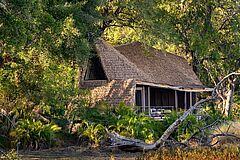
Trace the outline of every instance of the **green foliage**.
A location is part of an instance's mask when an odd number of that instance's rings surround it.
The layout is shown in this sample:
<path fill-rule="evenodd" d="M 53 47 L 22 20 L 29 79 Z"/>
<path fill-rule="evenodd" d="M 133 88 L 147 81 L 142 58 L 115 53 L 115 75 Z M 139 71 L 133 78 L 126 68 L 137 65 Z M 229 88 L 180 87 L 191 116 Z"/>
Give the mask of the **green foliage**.
<path fill-rule="evenodd" d="M 204 84 L 211 85 L 215 84 L 225 75 L 231 72 L 239 69 L 239 59 L 240 54 L 239 45 L 239 23 L 240 14 L 239 9 L 239 1 L 231 0 L 224 0 L 220 2 L 216 0 L 201 0 L 195 1 L 187 0 L 183 1 L 173 0 L 160 0 L 138 1 L 132 0 L 134 1 L 111 1 L 108 8 L 111 21 L 109 21 L 108 27 L 103 34 L 106 40 L 113 44 L 121 44 L 134 41 L 139 41 L 149 45 L 175 53 L 184 57 L 192 64 L 193 68 Z M 120 12 L 121 16 L 114 16 L 115 12 Z M 127 10 L 131 7 L 131 11 Z M 129 23 L 123 23 L 124 22 L 131 22 Z"/>
<path fill-rule="evenodd" d="M 184 113 L 182 112 L 172 112 L 166 117 L 161 121 L 156 120 L 147 116 L 143 114 L 135 114 L 133 108 L 125 105 L 122 102 L 119 106 L 115 107 L 111 107 L 105 104 L 99 104 L 93 108 L 85 108 L 80 117 L 82 121 L 78 129 L 78 134 L 82 137 L 88 137 L 91 141 L 95 143 L 100 142 L 103 137 L 105 137 L 105 133 L 103 128 L 106 128 L 110 131 L 114 131 L 118 133 L 123 136 L 140 139 L 148 143 L 152 143 L 159 139 L 165 130 L 177 119 Z M 200 116 L 193 114 L 187 117 L 185 121 L 173 132 L 171 136 L 179 141 L 183 141 L 187 138 L 194 133 L 199 131 L 199 129 L 218 121 L 224 120 L 222 114 L 210 106 L 205 108 L 200 114 L 202 115 Z M 210 130 L 205 130 L 206 134 L 210 133 Z M 93 137 L 96 137 L 95 141 Z"/>
<path fill-rule="evenodd" d="M 57 114 L 64 115 L 63 105 L 65 105 L 67 100 L 78 94 L 76 88 L 77 75 L 78 73 L 77 69 L 80 65 L 90 54 L 91 46 L 88 35 L 89 29 L 94 31 L 95 22 L 88 17 L 92 17 L 91 10 L 85 10 L 82 8 L 87 7 L 94 10 L 98 2 L 93 2 L 90 6 L 87 1 L 83 2 L 53 1 L 35 1 L 26 0 L 22 1 L 10 1 L 7 3 L 1 3 L 0 28 L 0 87 L 0 106 L 9 111 L 15 107 L 20 105 L 25 107 L 30 105 L 47 107 L 53 110 L 57 110 Z M 24 102 L 20 101 L 24 98 Z M 92 37 L 91 44 L 94 38 Z"/>
<path fill-rule="evenodd" d="M 105 129 L 103 125 L 99 123 L 98 124 L 92 123 L 91 123 L 84 121 L 81 125 L 78 130 L 78 134 L 80 135 L 80 139 L 81 138 L 87 137 L 90 141 L 91 143 L 95 144 L 99 144 L 100 142 L 104 137 L 105 133 Z"/>
<path fill-rule="evenodd" d="M 13 122 L 17 124 L 17 129 L 9 128 L 5 121 L 0 121 L 1 125 L 0 130 L 0 142 L 6 146 L 5 139 L 10 143 L 9 131 L 12 137 L 11 137 L 15 144 L 20 142 L 21 146 L 27 148 L 39 148 L 48 146 L 54 137 L 52 137 L 59 128 L 52 124 L 45 123 L 54 122 L 62 126 L 62 133 L 67 130 L 67 125 L 70 120 L 68 114 L 75 104 L 79 106 L 84 105 L 83 98 L 78 98 L 73 105 L 68 105 L 73 103 L 72 100 L 79 96 L 82 92 L 78 87 L 79 69 L 90 54 L 95 38 L 99 36 L 96 24 L 101 18 L 96 10 L 99 1 L 70 1 L 66 0 L 60 1 L 18 0 L 0 2 L 0 94 L 0 109 L 4 109 Z"/>
<path fill-rule="evenodd" d="M 191 135 L 198 131 L 205 126 L 211 125 L 213 123 L 217 121 L 219 122 L 224 121 L 224 118 L 222 114 L 212 106 L 208 107 L 204 107 L 206 108 L 200 113 L 200 112 L 197 114 L 193 114 L 189 115 L 177 129 L 173 132 L 171 136 L 179 141 L 183 141 Z M 185 112 L 171 112 L 171 114 L 165 118 L 162 122 L 162 130 L 165 131 L 168 127 L 169 126 Z M 204 131 L 207 133 L 210 133 L 210 128 Z"/>
<path fill-rule="evenodd" d="M 23 1 L 9 1 L 6 3 L 1 3 L 0 28 L 0 75 L 1 73 L 0 82 L 0 87 L 1 93 L 7 92 L 4 98 L 8 98 L 11 97 L 11 100 L 19 96 L 26 96 L 24 94 L 32 98 L 31 95 L 37 96 L 45 82 L 51 83 L 52 86 L 57 85 L 50 82 L 55 78 L 54 74 L 59 73 L 62 68 L 66 71 L 70 67 L 76 72 L 77 64 L 84 61 L 89 56 L 91 48 L 88 35 L 89 30 L 96 31 L 94 22 L 99 20 L 88 17 L 92 17 L 92 10 L 94 10 L 98 2 L 92 2 L 91 5 L 86 1 L 82 2 L 72 1 L 74 2 L 64 1 L 37 1 L 25 0 Z M 98 35 L 93 33 L 92 41 Z M 88 7 L 89 10 L 85 10 L 84 7 Z M 77 73 L 72 73 L 75 77 Z"/>
<path fill-rule="evenodd" d="M 13 144 L 20 142 L 22 148 L 31 148 L 36 149 L 44 147 L 48 147 L 54 143 L 50 143 L 53 139 L 52 137 L 48 138 L 54 131 L 49 124 L 45 125 L 36 119 L 42 119 L 37 116 L 39 115 L 48 121 L 54 122 L 62 127 L 62 132 L 67 131 L 67 126 L 70 120 L 66 115 L 69 108 L 66 107 L 75 97 L 84 92 L 78 89 L 77 80 L 77 69 L 72 67 L 69 63 L 55 59 L 50 59 L 50 57 L 39 56 L 42 61 L 38 63 L 38 67 L 30 67 L 23 69 L 17 78 L 18 82 L 16 86 L 16 80 L 9 70 L 5 70 L 0 68 L 0 72 L 5 73 L 4 77 L 0 77 L 0 106 L 7 111 L 9 117 L 20 126 L 18 126 L 16 132 L 23 132 L 21 136 L 12 137 Z M 0 124 L 1 124 L 0 131 L 1 132 L 0 141 L 1 146 L 9 148 L 10 138 L 9 133 L 12 129 L 6 121 L 6 119 L 1 119 Z M 33 127 L 37 127 L 39 122 L 43 125 L 42 128 L 28 130 L 22 126 L 25 123 L 17 121 L 21 119 L 33 120 L 29 125 Z M 81 106 L 85 104 L 85 99 L 82 97 L 75 100 L 74 104 Z M 35 140 L 37 136 L 37 132 L 41 132 L 39 140 Z M 38 73 L 35 71 L 41 69 Z M 24 136 L 28 134 L 31 136 Z"/>
<path fill-rule="evenodd" d="M 45 147 L 49 147 L 56 136 L 56 134 L 61 128 L 54 124 L 45 124 L 40 121 L 37 121 L 29 119 L 22 119 L 24 120 L 19 120 L 16 128 L 11 131 L 10 135 L 13 140 L 14 145 L 19 144 L 23 147 L 31 148 L 33 149 L 37 149 Z"/>
<path fill-rule="evenodd" d="M 60 1 L 37 1 L 26 0 L 22 1 L 8 1 L 8 3 L 0 3 L 2 4 L 0 8 L 1 11 L 0 22 L 1 55 L 5 59 L 6 57 L 17 58 L 20 52 L 25 52 L 33 49 L 38 51 L 38 53 L 47 53 L 58 57 L 62 57 L 69 59 L 82 60 L 84 56 L 89 54 L 89 43 L 88 39 L 90 39 L 87 34 L 91 31 L 92 33 L 92 41 L 98 34 L 95 25 L 99 20 L 99 14 L 95 11 L 95 7 L 100 3 L 97 1 L 83 1 L 85 2 L 74 1 L 70 2 L 66 0 Z"/>
<path fill-rule="evenodd" d="M 199 131 L 199 128 L 203 128 L 204 126 L 204 122 L 203 124 L 202 120 L 198 120 L 196 116 L 192 115 L 191 115 L 189 116 L 188 116 L 186 120 L 181 124 L 177 131 L 178 136 L 178 140 L 181 141 L 185 140 L 186 139 L 195 132 Z"/>
<path fill-rule="evenodd" d="M 143 140 L 147 143 L 153 143 L 162 136 L 163 132 L 177 119 L 184 113 L 182 112 L 173 112 L 161 121 L 156 120 L 147 116 L 143 114 L 135 114 L 133 108 L 125 105 L 122 102 L 119 106 L 113 107 L 109 106 L 105 104 L 99 104 L 93 108 L 85 108 L 79 118 L 82 120 L 82 123 L 78 124 L 78 135 L 82 138 L 86 138 L 93 144 L 99 144 L 106 135 L 105 129 L 107 129 L 111 132 L 116 132 L 121 135 L 124 136 Z M 223 116 L 215 107 L 216 106 L 209 106 L 205 107 L 202 111 L 197 114 L 193 114 L 189 115 L 186 119 L 171 135 L 171 137 L 179 141 L 184 141 L 190 136 L 196 133 L 196 135 L 201 134 L 200 129 L 213 124 L 217 125 L 226 120 Z M 212 133 L 212 127 L 208 127 L 210 128 L 204 129 L 204 134 L 208 135 Z"/>
<path fill-rule="evenodd" d="M 148 143 L 152 143 L 158 138 L 159 138 L 162 133 L 163 133 L 162 126 L 161 122 L 155 121 L 154 119 L 147 117 L 143 115 L 135 115 L 131 116 L 127 115 L 125 115 L 121 118 L 120 118 L 115 127 L 111 127 L 113 130 L 122 135 L 128 137 L 136 138 L 144 140 Z"/>
<path fill-rule="evenodd" d="M 155 120 L 142 114 L 135 114 L 133 110 L 133 108 L 131 108 L 120 103 L 120 107 L 116 107 L 116 114 L 118 118 L 118 119 L 115 125 L 111 126 L 110 128 L 115 131 L 121 135 L 128 137 L 136 138 L 141 139 L 147 142 L 147 143 L 151 143 L 158 139 L 163 132 L 161 122 Z"/>
<path fill-rule="evenodd" d="M 6 149 L 10 148 L 11 144 L 10 143 L 10 139 L 9 134 L 10 130 L 14 127 L 11 122 L 11 119 L 5 114 L 3 110 L 1 111 L 0 109 L 0 148 Z"/>
<path fill-rule="evenodd" d="M 31 68 L 24 70 L 22 74 L 19 74 L 20 78 L 20 82 L 16 87 L 15 81 L 11 81 L 11 72 L 4 70 L 0 70 L 6 73 L 5 76 L 0 78 L 0 106 L 7 111 L 9 117 L 15 122 L 19 125 L 23 125 L 22 122 L 18 124 L 18 120 L 23 119 L 28 120 L 32 119 L 33 121 L 31 125 L 37 127 L 38 123 L 44 124 L 37 120 L 40 119 L 46 124 L 46 121 L 50 121 L 54 122 L 62 127 L 62 132 L 67 131 L 67 125 L 70 120 L 65 117 L 66 111 L 66 105 L 75 97 L 83 91 L 78 90 L 77 81 L 77 76 L 76 78 L 77 70 L 71 67 L 68 63 L 62 61 L 62 63 L 50 59 L 45 57 L 39 65 L 43 67 L 40 72 L 35 73 L 35 69 L 40 69 L 38 68 Z M 31 136 L 15 137 L 12 137 L 12 141 L 15 141 L 14 145 L 18 142 L 23 142 L 20 147 L 26 148 L 30 148 L 37 149 L 43 147 L 47 147 L 55 143 L 51 143 L 53 138 L 50 138 L 51 141 L 47 142 L 49 140 L 48 135 L 43 135 L 44 133 L 51 134 L 53 128 L 46 128 L 51 126 L 46 125 L 45 128 L 42 126 L 43 133 L 39 136 L 44 137 L 30 144 L 36 131 L 34 129 L 30 130 L 25 130 L 19 126 L 22 129 L 21 132 L 26 132 L 31 135 Z M 12 129 L 6 121 L 6 118 L 1 122 L 0 132 L 3 133 L 0 137 L 1 145 L 8 148 L 11 141 L 9 133 Z M 82 102 L 80 99 L 78 102 Z M 38 115 L 42 116 L 41 117 L 39 118 Z M 41 119 L 43 117 L 45 119 Z"/>
<path fill-rule="evenodd" d="M 102 128 L 106 128 L 110 131 L 114 131 L 124 136 L 141 139 L 146 141 L 147 143 L 151 143 L 155 141 L 162 134 L 164 130 L 163 131 L 162 123 L 144 115 L 140 114 L 141 115 L 135 114 L 133 108 L 125 105 L 122 102 L 119 106 L 115 107 L 111 107 L 105 104 L 100 104 L 93 108 L 86 108 L 80 117 L 84 121 L 80 125 L 77 133 L 81 136 L 88 136 L 89 139 L 95 143 L 100 142 L 103 137 L 105 137 L 105 130 Z M 96 139 L 92 138 L 95 137 Z"/>
<path fill-rule="evenodd" d="M 83 131 L 79 131 L 79 135 L 86 136 L 94 143 L 98 143 L 105 133 L 103 127 L 113 130 L 123 135 L 142 139 L 148 142 L 154 141 L 178 116 L 175 112 L 161 123 L 143 115 L 135 115 L 132 109 L 123 104 L 115 108 L 101 103 L 94 108 L 88 108 L 88 102 L 84 97 L 87 93 L 78 89 L 79 67 L 81 67 L 93 51 L 93 43 L 96 38 L 102 36 L 113 44 L 120 44 L 137 40 L 159 48 L 168 50 L 184 56 L 192 63 L 195 70 L 206 85 L 216 82 L 222 75 L 239 68 L 239 7 L 239 1 L 221 1 L 211 0 L 189 1 L 151 0 L 147 1 L 127 0 L 120 1 L 116 0 L 92 0 L 76 1 L 66 0 L 56 1 L 48 0 L 44 1 L 36 0 L 10 0 L 0 2 L 0 105 L 0 109 L 4 109 L 14 123 L 19 124 L 14 131 L 6 120 L 1 117 L 0 122 L 0 142 L 2 146 L 8 143 L 5 137 L 9 138 L 10 130 L 16 143 L 22 141 L 22 146 L 37 148 L 39 144 L 53 139 L 51 135 L 55 133 L 54 125 L 42 123 L 47 121 L 54 122 L 63 127 L 62 132 L 68 130 L 66 126 L 69 122 L 79 118 L 85 121 L 82 125 Z M 178 133 L 174 133 L 174 137 L 183 139 L 196 130 L 196 126 L 201 126 L 195 117 L 191 117 L 179 128 Z M 218 113 L 213 111 L 214 119 L 205 118 L 208 124 L 219 117 Z M 239 110 L 234 110 L 233 117 L 239 117 Z M 18 132 L 21 136 L 17 137 L 13 132 Z"/>
<path fill-rule="evenodd" d="M 78 68 L 90 54 L 91 45 L 98 34 L 95 24 L 100 18 L 95 10 L 96 5 L 100 2 L 86 1 L 82 2 L 76 1 L 71 2 L 66 0 L 60 1 L 51 1 L 13 0 L 15 1 L 0 2 L 0 90 L 0 109 L 4 109 L 14 121 L 18 124 L 16 132 L 26 132 L 32 136 L 19 137 L 18 141 L 23 141 L 22 146 L 28 147 L 32 138 L 39 129 L 51 133 L 52 127 L 37 120 L 39 115 L 47 121 L 65 122 L 69 120 L 65 117 L 66 111 L 66 106 L 70 101 L 81 93 L 78 88 Z M 1 125 L 0 132 L 5 136 L 9 138 L 9 129 L 5 131 L 6 126 L 4 121 L 0 121 Z M 35 140 L 32 148 L 37 148 L 38 142 L 49 140 L 48 135 L 40 135 L 43 139 Z M 27 130 L 24 126 L 29 125 L 36 129 Z M 88 36 L 91 30 L 93 36 Z M 43 127 L 37 129 L 37 124 Z M 6 139 L 1 135 L 0 139 Z M 23 120 L 29 121 L 28 123 Z"/>
<path fill-rule="evenodd" d="M 233 120 L 239 120 L 240 118 L 240 109 L 239 105 L 236 105 L 232 110 L 232 112 L 229 118 Z"/>

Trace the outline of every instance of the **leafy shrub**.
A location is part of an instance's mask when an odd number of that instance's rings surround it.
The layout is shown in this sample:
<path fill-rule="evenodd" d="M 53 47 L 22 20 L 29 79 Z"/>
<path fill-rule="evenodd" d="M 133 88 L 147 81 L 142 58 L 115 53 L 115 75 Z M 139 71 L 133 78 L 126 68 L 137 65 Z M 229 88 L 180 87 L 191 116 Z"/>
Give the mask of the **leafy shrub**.
<path fill-rule="evenodd" d="M 89 123 L 85 121 L 81 124 L 81 126 L 78 130 L 78 134 L 79 134 L 81 138 L 85 138 L 85 137 L 89 139 L 92 144 L 98 145 L 103 138 L 105 134 L 105 129 L 103 125 L 94 123 Z"/>
<path fill-rule="evenodd" d="M 104 137 L 105 132 L 101 132 L 102 128 L 106 128 L 110 131 L 114 131 L 118 133 L 123 136 L 140 139 L 148 143 L 152 143 L 157 140 L 170 125 L 178 118 L 183 114 L 183 111 L 177 112 L 173 111 L 166 117 L 161 121 L 156 120 L 143 114 L 136 114 L 133 108 L 125 105 L 126 104 L 122 103 L 118 106 L 114 107 L 101 103 L 92 108 L 87 107 L 81 110 L 81 114 L 79 114 L 79 118 L 84 122 L 79 126 L 79 130 L 78 134 L 81 136 L 84 130 L 88 130 L 88 134 L 84 135 L 93 142 L 100 142 L 100 139 Z M 207 107 L 199 113 L 201 116 L 195 114 L 189 115 L 183 123 L 172 133 L 172 137 L 179 141 L 183 141 L 192 134 L 197 131 L 204 126 L 208 125 L 218 120 L 224 119 L 220 112 L 219 112 L 212 107 Z M 96 140 L 93 140 L 91 137 L 97 132 L 102 135 L 96 136 Z M 99 125 L 102 127 L 95 127 Z M 207 133 L 211 131 L 206 130 Z"/>
<path fill-rule="evenodd" d="M 27 148 L 38 148 L 45 147 L 53 143 L 47 141 L 47 135 L 39 135 L 39 137 L 44 137 L 31 142 L 32 137 L 37 137 L 37 132 L 44 130 L 42 134 L 46 132 L 50 133 L 55 130 L 52 128 L 53 124 L 45 124 L 39 121 L 45 118 L 44 122 L 53 122 L 64 129 L 60 130 L 63 132 L 68 131 L 67 126 L 69 122 L 67 110 L 71 110 L 72 105 L 67 109 L 68 103 L 72 102 L 74 104 L 83 105 L 80 98 L 73 102 L 71 100 L 83 93 L 81 92 L 78 87 L 77 75 L 78 71 L 77 65 L 74 66 L 67 61 L 49 56 L 44 53 L 40 56 L 38 52 L 35 53 L 27 54 L 22 57 L 18 57 L 18 64 L 15 60 L 4 65 L 6 66 L 0 67 L 0 110 L 4 109 L 12 120 L 19 126 L 12 131 L 10 136 L 9 132 L 11 129 L 4 119 L 0 119 L 0 146 L 9 147 L 11 142 L 12 145 L 23 141 L 20 147 Z M 28 137 L 23 135 L 27 133 L 31 135 Z M 20 134 L 19 137 L 14 134 Z M 37 125 L 41 126 L 39 129 Z M 27 126 L 30 126 L 28 130 Z"/>
<path fill-rule="evenodd" d="M 161 122 L 155 120 L 151 118 L 140 114 L 141 115 L 130 115 L 132 116 L 126 115 L 122 115 L 119 119 L 117 123 L 113 126 L 111 126 L 111 130 L 113 130 L 120 134 L 121 135 L 128 137 L 130 137 L 144 140 L 148 143 L 151 143 L 158 139 L 159 137 L 162 133 L 162 126 Z"/>
<path fill-rule="evenodd" d="M 14 145 L 19 144 L 20 144 L 20 146 L 29 148 L 34 149 L 36 149 L 44 147 L 49 147 L 56 136 L 56 134 L 61 128 L 54 124 L 45 124 L 40 121 L 37 121 L 29 119 L 22 119 L 24 120 L 19 120 L 16 129 L 11 130 L 10 136 L 12 137 Z"/>
<path fill-rule="evenodd" d="M 195 132 L 199 131 L 199 128 L 203 128 L 204 126 L 204 124 L 202 120 L 198 120 L 198 118 L 194 115 L 189 115 L 186 119 L 179 127 L 176 132 L 178 132 L 178 140 L 181 141 L 185 140 L 187 138 Z"/>
<path fill-rule="evenodd" d="M 81 119 L 84 121 L 80 124 L 78 134 L 82 137 L 88 137 L 93 143 L 98 143 L 105 135 L 104 127 L 111 131 L 114 131 L 124 136 L 145 140 L 146 142 L 151 143 L 157 139 L 162 133 L 162 123 L 144 115 L 140 114 L 135 114 L 133 108 L 126 105 L 122 103 L 116 107 L 111 107 L 105 104 L 99 104 L 94 108 L 85 108 L 82 114 Z M 96 139 L 92 138 L 93 134 Z M 96 135 L 97 132 L 101 135 Z"/>
<path fill-rule="evenodd" d="M 8 135 L 9 135 L 10 130 L 14 127 L 12 121 L 5 111 L 3 110 L 4 109 L 0 110 L 0 148 L 7 149 L 9 149 L 11 145 L 10 143 L 10 139 Z"/>
<path fill-rule="evenodd" d="M 189 115 L 177 129 L 173 132 L 171 136 L 177 140 L 180 141 L 184 141 L 184 140 L 195 132 L 199 131 L 199 128 L 203 128 L 203 127 L 211 124 L 218 120 L 219 121 L 224 120 L 224 118 L 222 114 L 217 110 L 213 107 L 206 106 L 202 111 L 197 113 L 198 114 L 193 114 Z M 182 111 L 178 112 L 172 111 L 162 122 L 162 130 L 164 131 L 177 119 L 185 112 Z M 208 130 L 207 130 L 204 132 L 210 133 L 210 129 Z"/>
<path fill-rule="evenodd" d="M 162 128 L 163 128 L 162 124 L 160 121 L 156 121 L 156 120 L 143 114 L 135 114 L 133 108 L 120 103 L 119 107 L 115 107 L 115 113 L 118 118 L 116 124 L 115 122 L 115 126 L 111 126 L 111 129 L 124 136 L 145 140 L 147 143 L 151 143 L 158 139 L 159 137 L 163 132 Z"/>

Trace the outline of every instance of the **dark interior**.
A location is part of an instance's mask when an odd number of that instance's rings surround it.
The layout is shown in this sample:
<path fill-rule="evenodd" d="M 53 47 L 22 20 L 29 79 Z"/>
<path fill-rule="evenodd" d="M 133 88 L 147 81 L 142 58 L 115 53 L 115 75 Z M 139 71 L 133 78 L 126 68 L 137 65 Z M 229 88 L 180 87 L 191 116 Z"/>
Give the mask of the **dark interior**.
<path fill-rule="evenodd" d="M 174 90 L 158 88 L 151 88 L 150 93 L 150 105 L 153 106 L 174 106 L 175 104 L 175 95 Z"/>
<path fill-rule="evenodd" d="M 96 55 L 91 58 L 90 59 L 88 63 L 88 65 L 84 79 L 85 80 L 107 80 L 106 74 L 104 72 L 102 65 L 98 56 Z"/>
<path fill-rule="evenodd" d="M 151 88 L 150 91 L 150 106 L 174 106 L 175 108 L 175 91 L 171 89 L 155 88 Z M 177 91 L 178 101 L 178 108 L 185 109 L 185 103 L 184 105 L 185 98 L 184 100 L 185 92 L 183 91 Z M 142 102 L 141 98 L 142 96 L 140 91 L 136 91 L 136 101 L 135 101 L 137 106 L 142 106 Z M 188 92 L 186 92 L 186 103 L 188 109 L 190 106 L 190 93 Z M 145 87 L 145 97 L 146 107 L 148 104 L 148 91 L 146 86 L 142 86 L 140 87 Z M 192 103 L 193 105 L 196 101 L 196 94 L 194 93 L 192 93 Z"/>

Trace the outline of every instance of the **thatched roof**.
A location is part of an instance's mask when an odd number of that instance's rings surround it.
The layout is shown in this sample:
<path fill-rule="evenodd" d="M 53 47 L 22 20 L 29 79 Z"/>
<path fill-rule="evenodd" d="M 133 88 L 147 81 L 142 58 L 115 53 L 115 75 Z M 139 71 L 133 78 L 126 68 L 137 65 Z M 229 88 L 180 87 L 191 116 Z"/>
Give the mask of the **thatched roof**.
<path fill-rule="evenodd" d="M 102 40 L 98 40 L 96 44 L 96 48 L 106 75 L 109 80 L 120 79 L 136 79 L 136 81 L 145 82 L 164 85 L 177 86 L 199 87 L 203 85 L 202 84 L 193 71 L 191 67 L 184 58 L 179 56 L 149 47 L 137 42 L 132 43 L 114 47 Z"/>

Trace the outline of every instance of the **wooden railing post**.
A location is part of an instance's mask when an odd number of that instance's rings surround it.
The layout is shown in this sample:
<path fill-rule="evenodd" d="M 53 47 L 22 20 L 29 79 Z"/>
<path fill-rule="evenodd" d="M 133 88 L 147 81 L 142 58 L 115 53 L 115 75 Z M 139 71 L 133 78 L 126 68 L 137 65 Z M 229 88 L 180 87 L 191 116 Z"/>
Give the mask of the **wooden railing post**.
<path fill-rule="evenodd" d="M 175 108 L 177 112 L 178 106 L 178 97 L 176 89 L 175 92 Z"/>

